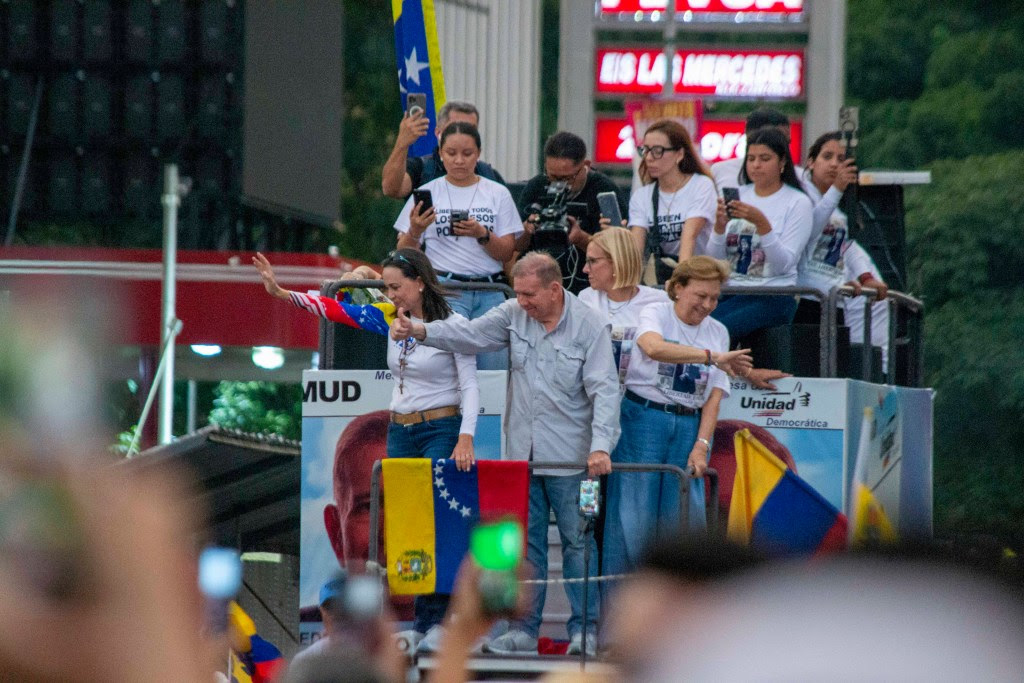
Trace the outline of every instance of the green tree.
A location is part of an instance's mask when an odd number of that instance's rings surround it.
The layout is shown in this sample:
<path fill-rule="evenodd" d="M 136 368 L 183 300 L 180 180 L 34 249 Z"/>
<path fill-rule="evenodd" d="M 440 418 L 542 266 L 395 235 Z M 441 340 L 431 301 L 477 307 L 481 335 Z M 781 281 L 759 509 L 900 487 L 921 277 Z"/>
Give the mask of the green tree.
<path fill-rule="evenodd" d="M 299 440 L 301 436 L 301 387 L 297 384 L 278 384 L 263 382 L 231 382 L 223 381 L 218 384 L 212 410 L 209 414 L 209 421 L 224 427 L 233 428 L 252 433 L 277 434 L 289 439 Z"/>

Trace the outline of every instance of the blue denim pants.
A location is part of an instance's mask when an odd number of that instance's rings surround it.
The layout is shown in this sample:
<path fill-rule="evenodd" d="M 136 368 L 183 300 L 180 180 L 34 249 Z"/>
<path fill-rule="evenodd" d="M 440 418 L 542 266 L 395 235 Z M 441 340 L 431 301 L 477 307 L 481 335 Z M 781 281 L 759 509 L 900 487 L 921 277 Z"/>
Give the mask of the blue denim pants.
<path fill-rule="evenodd" d="M 678 532 L 680 524 L 680 495 L 678 478 L 671 474 L 613 472 L 609 477 L 603 556 L 603 570 L 605 574 L 615 574 L 632 570 L 637 567 L 645 547 L 658 536 Z M 698 432 L 700 415 L 674 415 L 624 398 L 621 404 L 621 436 L 612 457 L 614 463 L 669 464 L 685 468 Z M 701 532 L 707 530 L 703 479 L 689 481 L 689 532 Z"/>
<path fill-rule="evenodd" d="M 505 297 L 500 291 L 471 291 L 463 290 L 456 292 L 453 296 L 446 297 L 454 312 L 458 313 L 469 320 L 481 317 L 488 311 L 504 303 Z M 482 370 L 508 370 L 508 354 L 506 350 L 496 351 L 477 354 L 477 369 Z M 458 282 L 445 278 L 441 278 L 442 282 Z"/>
<path fill-rule="evenodd" d="M 388 428 L 387 445 L 387 456 L 391 458 L 412 457 L 425 457 L 434 460 L 450 457 L 457 443 L 462 420 L 461 416 L 450 416 L 407 426 L 391 423 Z M 446 594 L 436 594 L 416 595 L 414 602 L 414 630 L 424 634 L 433 626 L 441 623 L 448 607 L 450 597 Z"/>
<path fill-rule="evenodd" d="M 786 295 L 768 296 L 742 295 L 732 295 L 721 298 L 716 308 L 711 315 L 726 326 L 731 340 L 735 341 L 757 330 L 778 325 L 787 325 L 791 323 L 797 310 L 798 300 L 793 296 Z"/>
<path fill-rule="evenodd" d="M 565 578 L 583 578 L 585 546 L 590 546 L 589 576 L 596 576 L 598 559 L 592 534 L 584 534 L 583 520 L 579 513 L 578 502 L 580 481 L 586 476 L 582 474 L 565 476 L 531 476 L 530 481 L 527 544 L 527 560 L 534 573 L 533 578 L 543 580 L 547 578 L 549 513 L 553 509 L 562 545 L 562 573 Z M 520 629 L 534 637 L 538 637 L 546 594 L 546 583 L 535 584 L 530 608 L 524 620 L 511 627 Z M 563 584 L 571 606 L 571 616 L 567 623 L 567 630 L 570 638 L 583 630 L 583 588 L 581 583 Z M 588 634 L 595 634 L 599 612 L 598 586 L 596 582 L 590 585 L 588 593 Z"/>

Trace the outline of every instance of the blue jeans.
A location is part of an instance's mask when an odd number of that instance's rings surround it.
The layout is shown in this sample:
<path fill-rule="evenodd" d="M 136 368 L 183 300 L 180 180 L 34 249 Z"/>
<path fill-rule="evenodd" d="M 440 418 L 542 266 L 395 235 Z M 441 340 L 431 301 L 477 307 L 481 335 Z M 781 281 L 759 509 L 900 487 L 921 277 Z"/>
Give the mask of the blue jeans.
<path fill-rule="evenodd" d="M 505 298 L 500 291 L 474 291 L 462 290 L 446 298 L 453 310 L 469 320 L 481 317 L 488 311 L 504 302 Z M 482 370 L 508 370 L 508 353 L 504 350 L 491 352 L 485 352 L 477 355 L 477 369 Z M 447 278 L 441 278 L 442 283 L 447 282 L 458 282 Z"/>
<path fill-rule="evenodd" d="M 389 423 L 387 441 L 387 456 L 391 458 L 412 457 L 425 457 L 434 460 L 450 457 L 456 445 L 462 420 L 461 416 L 451 416 L 407 426 Z M 414 597 L 414 630 L 424 634 L 433 626 L 441 623 L 448 607 L 450 596 L 446 594 L 427 594 Z"/>
<path fill-rule="evenodd" d="M 785 295 L 767 296 L 744 295 L 732 295 L 721 298 L 716 308 L 711 315 L 726 326 L 732 342 L 760 329 L 778 325 L 787 325 L 792 322 L 799 302 L 794 296 Z"/>
<path fill-rule="evenodd" d="M 615 574 L 636 569 L 646 546 L 657 537 L 679 532 L 680 522 L 680 500 L 679 481 L 673 474 L 613 472 L 609 477 L 609 484 L 603 554 L 603 569 L 605 574 Z M 670 464 L 685 469 L 698 432 L 700 415 L 674 415 L 624 398 L 621 403 L 621 435 L 612 457 L 613 463 Z M 689 532 L 702 532 L 706 530 L 704 479 L 691 479 L 689 483 Z"/>
<path fill-rule="evenodd" d="M 585 474 L 566 476 L 531 476 L 530 480 L 527 546 L 527 561 L 534 571 L 534 579 L 547 579 L 547 565 L 549 511 L 554 510 L 557 527 L 561 538 L 563 574 L 564 578 L 583 578 L 585 543 L 589 546 L 589 576 L 596 576 L 597 560 L 596 548 L 592 535 L 583 533 L 583 521 L 578 508 L 579 486 Z M 546 583 L 535 585 L 529 612 L 523 621 L 512 626 L 522 630 L 534 637 L 538 637 L 546 594 Z M 567 623 L 567 630 L 570 637 L 583 631 L 583 589 L 581 583 L 563 584 L 571 606 L 571 616 Z M 598 617 L 598 591 L 596 582 L 590 585 L 588 600 L 587 633 L 595 634 Z"/>

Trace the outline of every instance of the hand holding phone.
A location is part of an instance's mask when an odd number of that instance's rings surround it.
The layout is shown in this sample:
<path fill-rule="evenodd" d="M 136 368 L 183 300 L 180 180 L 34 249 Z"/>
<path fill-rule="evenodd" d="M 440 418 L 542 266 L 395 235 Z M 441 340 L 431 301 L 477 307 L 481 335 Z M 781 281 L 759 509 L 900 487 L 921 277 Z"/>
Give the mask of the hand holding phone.
<path fill-rule="evenodd" d="M 611 227 L 620 227 L 622 224 L 622 218 L 617 197 L 615 192 L 607 191 L 609 192 L 602 192 L 597 195 L 601 216 L 609 220 Z"/>
<path fill-rule="evenodd" d="M 416 203 L 420 205 L 419 212 L 421 215 L 426 213 L 429 209 L 433 208 L 432 195 L 430 190 L 418 189 L 413 191 L 413 206 L 415 207 Z"/>
<path fill-rule="evenodd" d="M 732 187 L 722 187 L 723 199 L 726 205 L 726 212 L 729 218 L 734 218 L 732 211 L 729 205 L 733 201 L 740 201 L 739 192 L 738 188 Z"/>
<path fill-rule="evenodd" d="M 411 93 L 413 92 L 407 94 L 406 105 L 406 109 L 410 117 L 413 117 L 419 115 L 425 115 L 426 111 L 427 98 L 425 93 Z"/>

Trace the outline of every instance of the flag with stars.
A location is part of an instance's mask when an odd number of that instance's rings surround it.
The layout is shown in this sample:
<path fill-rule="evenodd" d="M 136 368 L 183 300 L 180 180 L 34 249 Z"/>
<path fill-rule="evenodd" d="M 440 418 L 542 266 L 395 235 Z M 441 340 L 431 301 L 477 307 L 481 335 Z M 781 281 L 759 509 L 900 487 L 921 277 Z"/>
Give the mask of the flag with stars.
<path fill-rule="evenodd" d="M 383 478 L 387 574 L 392 594 L 451 593 L 458 568 L 468 549 L 470 532 L 476 522 L 507 516 L 516 517 L 526 529 L 528 503 L 529 474 L 526 461 L 480 461 L 467 472 L 458 471 L 452 459 L 431 460 L 424 458 L 387 458 L 382 462 Z"/>
<path fill-rule="evenodd" d="M 408 93 L 425 93 L 427 102 L 426 113 L 430 121 L 428 132 L 413 144 L 409 152 L 411 156 L 422 156 L 431 154 L 438 143 L 433 133 L 436 127 L 436 113 L 445 102 L 445 90 L 434 10 L 434 0 L 391 0 L 394 25 L 397 67 L 401 101 L 404 110 Z"/>

